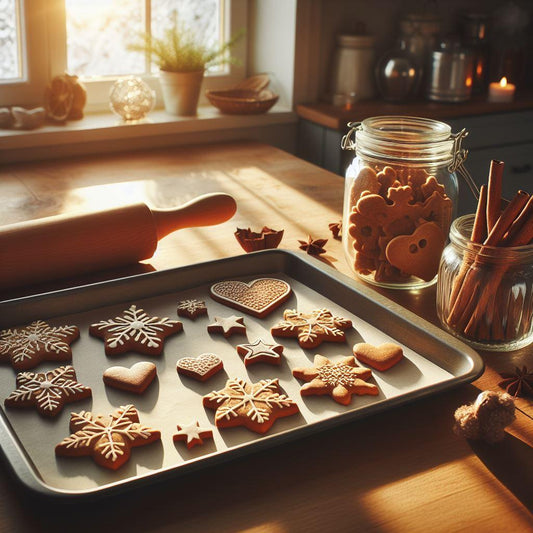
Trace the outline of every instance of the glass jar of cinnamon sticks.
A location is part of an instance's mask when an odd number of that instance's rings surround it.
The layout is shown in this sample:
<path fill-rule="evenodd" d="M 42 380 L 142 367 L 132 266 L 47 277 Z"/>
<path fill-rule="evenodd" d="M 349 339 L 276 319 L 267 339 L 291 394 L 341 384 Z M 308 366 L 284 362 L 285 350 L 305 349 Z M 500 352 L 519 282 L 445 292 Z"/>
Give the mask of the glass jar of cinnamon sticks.
<path fill-rule="evenodd" d="M 343 149 L 355 150 L 355 156 L 346 173 L 343 215 L 343 245 L 345 257 L 356 275 L 371 284 L 398 289 L 418 289 L 435 283 L 440 257 L 446 243 L 450 225 L 453 220 L 458 187 L 456 171 L 467 155 L 460 148 L 460 139 L 467 133 L 452 134 L 450 126 L 442 122 L 425 118 L 398 116 L 377 116 L 350 125 L 351 130 L 343 139 Z"/>
<path fill-rule="evenodd" d="M 501 204 L 501 175 L 504 163 L 493 161 L 488 186 L 481 186 L 478 208 L 475 215 L 466 215 L 454 221 L 450 231 L 450 242 L 443 252 L 439 268 L 437 291 L 437 311 L 440 321 L 446 329 L 476 348 L 493 351 L 509 351 L 523 347 L 533 342 L 533 197 L 520 190 L 502 210 Z"/>

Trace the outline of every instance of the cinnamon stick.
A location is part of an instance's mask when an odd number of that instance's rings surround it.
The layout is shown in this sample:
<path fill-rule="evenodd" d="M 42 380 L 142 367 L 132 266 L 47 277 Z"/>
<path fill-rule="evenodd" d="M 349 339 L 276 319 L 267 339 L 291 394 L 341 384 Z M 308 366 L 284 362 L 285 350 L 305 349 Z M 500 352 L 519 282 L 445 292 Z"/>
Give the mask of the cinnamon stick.
<path fill-rule="evenodd" d="M 529 199 L 529 194 L 524 191 L 520 190 L 515 195 L 495 223 L 484 242 L 484 246 L 498 246 L 502 244 L 502 239 L 527 203 Z M 488 204 L 488 197 L 487 198 L 487 206 Z"/>
<path fill-rule="evenodd" d="M 487 186 L 483 184 L 480 188 L 478 204 L 475 216 L 473 230 L 472 229 L 471 241 L 474 243 L 482 243 L 485 239 L 487 235 L 486 229 L 487 229 L 486 215 L 487 205 Z"/>
<path fill-rule="evenodd" d="M 469 266 L 460 286 L 451 303 L 451 310 L 447 319 L 449 325 L 461 330 L 468 336 L 475 338 L 481 336 L 490 338 L 490 328 L 485 328 L 482 324 L 489 324 L 494 317 L 496 303 L 496 293 L 508 265 L 503 265 L 495 269 L 489 269 L 484 263 L 483 256 L 488 252 L 487 247 L 501 245 L 503 237 L 509 230 L 530 199 L 528 194 L 523 191 L 518 191 L 494 225 L 491 231 L 484 241 L 478 253 L 473 260 L 469 260 Z M 498 331 L 498 337 L 502 336 L 502 332 Z"/>
<path fill-rule="evenodd" d="M 480 188 L 478 203 L 471 236 L 471 243 L 481 244 L 486 237 L 486 215 L 487 187 L 483 183 Z M 453 305 L 448 316 L 448 324 L 453 316 L 453 307 L 458 304 L 458 294 L 461 289 L 465 277 L 473 261 L 472 257 L 469 253 L 464 256 L 461 267 L 456 277 L 453 282 L 452 291 L 450 297 L 450 301 Z M 468 248 L 471 252 L 473 247 L 469 245 Z"/>
<path fill-rule="evenodd" d="M 520 246 L 529 244 L 533 239 L 533 195 L 531 195 L 528 201 L 518 216 L 509 229 L 503 240 L 503 244 L 506 246 Z"/>
<path fill-rule="evenodd" d="M 490 166 L 488 180 L 488 189 L 486 213 L 487 225 L 487 231 L 489 234 L 499 218 L 501 211 L 502 188 L 503 176 L 504 162 L 496 160 L 492 160 Z"/>

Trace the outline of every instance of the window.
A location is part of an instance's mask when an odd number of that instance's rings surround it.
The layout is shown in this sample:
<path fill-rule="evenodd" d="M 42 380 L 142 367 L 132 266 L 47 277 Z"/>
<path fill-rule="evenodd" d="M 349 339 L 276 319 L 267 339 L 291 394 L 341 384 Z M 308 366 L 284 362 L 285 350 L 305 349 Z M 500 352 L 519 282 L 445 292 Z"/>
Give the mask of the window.
<path fill-rule="evenodd" d="M 142 53 L 129 51 L 127 46 L 143 33 L 159 34 L 169 21 L 172 11 L 176 10 L 184 22 L 197 28 L 198 34 L 206 37 L 208 45 L 226 40 L 239 29 L 246 28 L 246 0 L 0 0 L 0 105 L 41 105 L 45 86 L 52 77 L 63 72 L 80 76 L 88 91 L 88 110 L 107 109 L 110 87 L 117 77 L 129 74 L 141 75 L 154 89 L 158 90 L 157 72 L 149 57 L 144 57 Z M 246 43 L 242 39 L 232 51 L 239 60 L 238 64 L 208 72 L 205 83 L 208 88 L 227 86 L 245 77 Z"/>

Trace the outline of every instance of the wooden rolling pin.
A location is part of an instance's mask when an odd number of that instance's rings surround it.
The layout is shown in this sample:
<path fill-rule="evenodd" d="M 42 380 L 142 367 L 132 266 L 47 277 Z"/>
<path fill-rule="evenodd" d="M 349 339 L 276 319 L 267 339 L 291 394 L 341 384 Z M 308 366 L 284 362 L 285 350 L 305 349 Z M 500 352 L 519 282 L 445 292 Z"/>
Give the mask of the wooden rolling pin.
<path fill-rule="evenodd" d="M 229 194 L 215 193 L 198 197 L 176 209 L 158 210 L 141 203 L 98 212 L 53 216 L 0 227 L 0 290 L 124 266 L 152 257 L 160 239 L 172 232 L 182 228 L 214 225 L 225 221 L 232 217 L 236 210 L 236 202 Z"/>

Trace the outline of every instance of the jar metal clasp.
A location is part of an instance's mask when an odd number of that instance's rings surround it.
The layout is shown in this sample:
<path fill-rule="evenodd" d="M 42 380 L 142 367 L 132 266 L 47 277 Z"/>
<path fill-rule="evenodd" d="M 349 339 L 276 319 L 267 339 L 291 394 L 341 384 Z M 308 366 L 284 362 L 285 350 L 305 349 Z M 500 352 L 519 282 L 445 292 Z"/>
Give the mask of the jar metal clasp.
<path fill-rule="evenodd" d="M 355 133 L 361 129 L 362 123 L 360 122 L 350 122 L 346 125 L 351 129 L 342 137 L 341 144 L 341 148 L 344 150 L 351 150 L 355 151 L 356 147 L 355 137 Z"/>
<path fill-rule="evenodd" d="M 462 143 L 469 133 L 464 127 L 460 132 L 450 134 L 454 142 L 453 153 L 453 159 L 448 169 L 451 173 L 457 171 L 461 176 L 469 187 L 476 200 L 479 199 L 479 188 L 464 164 L 468 154 L 468 150 L 462 147 Z"/>

